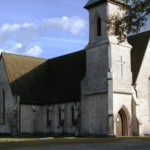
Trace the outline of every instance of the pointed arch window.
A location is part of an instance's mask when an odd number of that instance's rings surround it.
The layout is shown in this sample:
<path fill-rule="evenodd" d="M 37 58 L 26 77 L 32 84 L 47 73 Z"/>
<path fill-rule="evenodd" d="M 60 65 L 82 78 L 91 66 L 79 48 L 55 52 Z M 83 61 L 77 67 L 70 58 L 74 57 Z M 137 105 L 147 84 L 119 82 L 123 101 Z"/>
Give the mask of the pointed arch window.
<path fill-rule="evenodd" d="M 101 18 L 99 16 L 97 19 L 97 36 L 101 36 Z"/>

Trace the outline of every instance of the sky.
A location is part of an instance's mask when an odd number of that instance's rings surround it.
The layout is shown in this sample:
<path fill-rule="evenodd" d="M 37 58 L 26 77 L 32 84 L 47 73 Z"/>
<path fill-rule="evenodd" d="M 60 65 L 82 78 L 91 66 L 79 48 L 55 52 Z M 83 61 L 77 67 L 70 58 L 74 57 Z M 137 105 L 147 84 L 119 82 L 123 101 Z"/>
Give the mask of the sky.
<path fill-rule="evenodd" d="M 0 11 L 1 9 L 0 18 L 0 52 L 6 52 L 44 58 L 51 58 L 81 50 L 87 45 L 89 37 L 88 20 L 89 19 L 88 15 L 88 11 L 83 8 L 88 0 L 1 0 Z M 141 31 L 150 30 L 150 18 L 147 24 Z"/>

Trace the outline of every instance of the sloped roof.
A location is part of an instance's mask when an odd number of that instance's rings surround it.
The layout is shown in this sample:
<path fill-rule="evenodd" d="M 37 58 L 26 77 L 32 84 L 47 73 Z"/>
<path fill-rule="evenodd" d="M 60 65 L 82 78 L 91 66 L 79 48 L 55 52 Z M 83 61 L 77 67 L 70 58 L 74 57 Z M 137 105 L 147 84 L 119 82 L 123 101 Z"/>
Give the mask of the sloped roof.
<path fill-rule="evenodd" d="M 26 74 L 38 66 L 46 61 L 47 59 L 40 58 L 34 57 L 32 57 L 21 55 L 12 54 L 8 53 L 3 53 L 2 51 L 2 57 L 3 57 L 6 69 L 6 70 L 8 77 L 10 83 L 16 80 L 25 74 Z"/>
<path fill-rule="evenodd" d="M 85 8 L 87 9 L 95 5 L 100 3 L 105 2 L 111 1 L 114 2 L 125 5 L 126 3 L 127 5 L 127 0 L 88 0 L 88 1 L 84 7 Z"/>
<path fill-rule="evenodd" d="M 85 51 L 83 50 L 74 53 L 59 57 L 47 60 L 48 59 L 44 59 L 26 56 L 16 55 L 14 54 L 2 53 L 2 56 L 4 60 L 7 73 L 13 95 L 20 95 L 20 99 L 22 104 L 47 104 L 74 101 L 79 101 L 80 99 L 81 85 L 81 81 L 84 76 L 85 72 L 85 63 L 86 65 L 85 56 Z"/>
<path fill-rule="evenodd" d="M 99 3 L 99 2 L 104 1 L 104 0 L 89 0 L 86 5 L 84 6 L 84 8 L 87 8 L 95 4 Z M 106 1 L 106 0 L 105 0 Z"/>
<path fill-rule="evenodd" d="M 133 85 L 136 81 L 137 77 L 140 70 L 140 69 L 143 59 L 148 43 L 150 39 L 150 31 L 145 32 L 141 33 L 131 36 L 128 37 L 128 42 L 132 45 L 131 56 L 131 69 L 133 76 Z"/>
<path fill-rule="evenodd" d="M 47 89 L 46 96 L 46 101 L 50 101 L 48 100 L 51 99 L 51 103 L 60 102 L 79 101 L 81 98 L 81 82 L 85 75 L 86 71 L 86 59 L 85 50 L 83 50 L 71 54 L 56 58 L 48 60 L 48 67 L 47 74 L 49 79 L 47 79 L 48 83 L 46 89 Z"/>

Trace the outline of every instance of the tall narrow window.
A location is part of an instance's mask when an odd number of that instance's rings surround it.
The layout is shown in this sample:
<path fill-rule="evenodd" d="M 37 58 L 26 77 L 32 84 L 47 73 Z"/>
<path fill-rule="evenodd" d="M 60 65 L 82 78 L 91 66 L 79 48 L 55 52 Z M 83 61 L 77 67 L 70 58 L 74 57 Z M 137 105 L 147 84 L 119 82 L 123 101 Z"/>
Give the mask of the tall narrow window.
<path fill-rule="evenodd" d="M 102 18 L 98 17 L 97 22 L 97 36 L 101 36 L 101 19 Z"/>
<path fill-rule="evenodd" d="M 74 114 L 74 109 L 73 105 L 71 109 L 72 113 L 72 125 L 74 125 L 75 117 L 74 118 L 75 112 Z"/>
<path fill-rule="evenodd" d="M 36 123 L 36 117 L 37 119 L 36 115 L 36 110 L 37 112 L 36 107 L 35 105 L 32 105 L 32 134 L 36 133 L 36 126 L 37 128 Z"/>
<path fill-rule="evenodd" d="M 3 88 L 3 122 L 5 122 L 5 92 Z"/>
<path fill-rule="evenodd" d="M 49 116 L 49 109 L 47 107 L 47 127 L 51 126 L 50 125 Z"/>
<path fill-rule="evenodd" d="M 59 126 L 61 126 L 61 108 L 59 106 Z"/>

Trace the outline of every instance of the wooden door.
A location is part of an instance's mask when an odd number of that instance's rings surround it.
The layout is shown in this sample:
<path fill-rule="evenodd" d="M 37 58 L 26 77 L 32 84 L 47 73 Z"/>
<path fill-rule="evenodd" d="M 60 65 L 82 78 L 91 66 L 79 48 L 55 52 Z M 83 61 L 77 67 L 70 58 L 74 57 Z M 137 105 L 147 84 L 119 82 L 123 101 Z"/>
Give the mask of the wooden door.
<path fill-rule="evenodd" d="M 122 122 L 123 124 L 122 119 L 120 113 L 118 113 L 116 123 L 116 130 L 117 128 L 116 133 L 117 131 L 117 136 L 122 136 L 123 135 L 122 130 L 123 132 L 123 126 Z"/>

